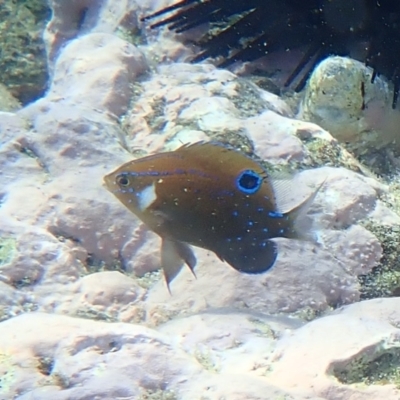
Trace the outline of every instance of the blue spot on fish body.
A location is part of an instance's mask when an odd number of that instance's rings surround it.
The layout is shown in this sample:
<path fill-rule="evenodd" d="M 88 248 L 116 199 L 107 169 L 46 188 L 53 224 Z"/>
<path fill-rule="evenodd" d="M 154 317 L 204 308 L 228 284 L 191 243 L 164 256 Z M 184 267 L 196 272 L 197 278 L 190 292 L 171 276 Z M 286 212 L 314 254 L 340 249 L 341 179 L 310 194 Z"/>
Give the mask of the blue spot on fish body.
<path fill-rule="evenodd" d="M 274 218 L 283 218 L 284 215 L 282 213 L 274 211 L 269 211 L 271 212 L 268 212 L 269 217 Z"/>

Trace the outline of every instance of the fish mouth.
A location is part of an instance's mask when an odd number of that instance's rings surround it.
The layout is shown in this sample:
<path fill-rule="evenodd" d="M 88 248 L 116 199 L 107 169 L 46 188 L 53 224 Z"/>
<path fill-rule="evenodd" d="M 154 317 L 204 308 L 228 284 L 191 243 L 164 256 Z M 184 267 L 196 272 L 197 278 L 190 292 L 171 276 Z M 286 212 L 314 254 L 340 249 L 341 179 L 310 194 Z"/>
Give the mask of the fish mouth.
<path fill-rule="evenodd" d="M 115 194 L 120 193 L 122 192 L 120 188 L 118 186 L 114 181 L 112 177 L 108 175 L 106 175 L 103 179 L 102 187 L 111 193 L 115 195 Z"/>
<path fill-rule="evenodd" d="M 113 183 L 113 181 L 110 175 L 112 174 L 107 174 L 109 175 L 105 175 L 103 178 L 102 186 L 106 189 L 110 191 L 112 191 Z"/>

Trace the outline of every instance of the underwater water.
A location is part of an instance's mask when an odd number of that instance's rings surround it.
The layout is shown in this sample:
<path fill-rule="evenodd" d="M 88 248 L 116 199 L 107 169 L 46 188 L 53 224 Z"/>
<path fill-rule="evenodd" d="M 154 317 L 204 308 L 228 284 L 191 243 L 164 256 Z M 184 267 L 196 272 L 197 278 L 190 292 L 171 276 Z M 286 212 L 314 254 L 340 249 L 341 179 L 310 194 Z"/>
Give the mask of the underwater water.
<path fill-rule="evenodd" d="M 172 0 L 140 0 L 91 2 L 51 0 L 5 0 L 0 3 L 0 351 L 0 400 L 82 400 L 86 399 L 185 400 L 277 400 L 398 399 L 400 381 L 399 150 L 398 145 L 399 107 L 396 103 L 398 71 L 392 57 L 397 45 L 398 3 L 363 1 L 303 2 L 264 2 L 189 1 L 171 9 Z M 312 47 L 329 39 L 329 47 Z M 338 40 L 348 46 L 339 52 Z"/>

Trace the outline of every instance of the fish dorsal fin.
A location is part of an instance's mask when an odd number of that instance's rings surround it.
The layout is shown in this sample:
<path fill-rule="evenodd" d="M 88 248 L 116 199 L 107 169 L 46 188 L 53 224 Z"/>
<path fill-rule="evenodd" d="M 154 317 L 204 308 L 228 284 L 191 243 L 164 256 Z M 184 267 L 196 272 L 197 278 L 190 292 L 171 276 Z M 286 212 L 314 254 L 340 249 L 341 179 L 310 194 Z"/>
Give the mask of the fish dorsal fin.
<path fill-rule="evenodd" d="M 176 150 L 174 151 L 194 151 L 194 152 L 201 148 L 207 149 L 207 148 L 211 149 L 216 146 L 220 146 L 221 148 L 225 148 L 233 150 L 235 150 L 228 145 L 226 145 L 220 142 L 214 141 L 206 141 L 202 140 L 197 142 L 191 143 L 186 143 L 181 146 Z"/>
<path fill-rule="evenodd" d="M 199 154 L 204 155 L 204 154 L 211 155 L 218 157 L 223 157 L 232 153 L 233 151 L 237 155 L 245 159 L 250 160 L 255 163 L 252 159 L 238 150 L 228 144 L 215 141 L 199 141 L 199 142 L 184 144 L 175 151 L 177 153 L 182 153 L 189 157 L 197 157 Z"/>

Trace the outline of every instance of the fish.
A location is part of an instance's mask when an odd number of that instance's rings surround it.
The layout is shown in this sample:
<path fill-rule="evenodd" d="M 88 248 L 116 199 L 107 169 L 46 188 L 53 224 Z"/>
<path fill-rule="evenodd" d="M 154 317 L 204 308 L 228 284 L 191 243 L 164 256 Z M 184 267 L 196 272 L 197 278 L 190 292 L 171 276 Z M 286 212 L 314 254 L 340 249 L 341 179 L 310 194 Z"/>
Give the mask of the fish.
<path fill-rule="evenodd" d="M 284 193 L 288 191 L 285 179 L 277 179 L 256 161 L 239 151 L 219 142 L 203 142 L 180 146 L 176 151 L 164 152 L 129 161 L 108 174 L 104 178 L 105 187 L 149 228 L 161 237 L 161 265 L 169 292 L 170 284 L 186 263 L 194 275 L 197 261 L 191 246 L 207 249 L 241 273 L 254 274 L 264 273 L 272 268 L 276 261 L 279 249 L 273 239 L 281 237 L 307 240 L 311 237 L 297 222 L 307 211 L 322 185 L 298 205 L 287 210 L 282 209 L 285 202 L 278 192 Z"/>

